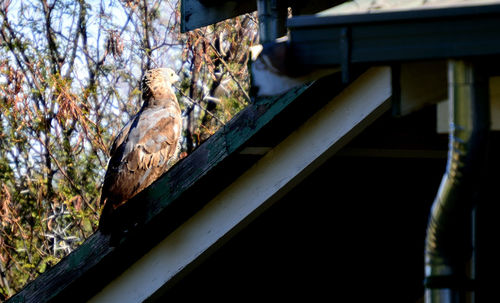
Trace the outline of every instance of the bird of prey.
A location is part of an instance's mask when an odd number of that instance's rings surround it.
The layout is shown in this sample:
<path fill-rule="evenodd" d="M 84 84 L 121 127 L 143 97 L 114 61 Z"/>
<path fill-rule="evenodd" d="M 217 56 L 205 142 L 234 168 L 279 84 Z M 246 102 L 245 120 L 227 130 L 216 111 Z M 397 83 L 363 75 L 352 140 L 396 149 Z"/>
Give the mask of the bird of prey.
<path fill-rule="evenodd" d="M 110 216 L 114 210 L 148 186 L 170 168 L 177 157 L 180 148 L 179 143 L 182 128 L 181 111 L 172 86 L 179 78 L 171 68 L 160 68 L 147 71 L 142 80 L 142 95 L 143 105 L 137 114 L 123 128 L 114 140 L 110 150 L 110 157 L 101 192 L 101 205 L 105 204 L 99 222 L 100 229 L 104 231 L 109 230 Z"/>

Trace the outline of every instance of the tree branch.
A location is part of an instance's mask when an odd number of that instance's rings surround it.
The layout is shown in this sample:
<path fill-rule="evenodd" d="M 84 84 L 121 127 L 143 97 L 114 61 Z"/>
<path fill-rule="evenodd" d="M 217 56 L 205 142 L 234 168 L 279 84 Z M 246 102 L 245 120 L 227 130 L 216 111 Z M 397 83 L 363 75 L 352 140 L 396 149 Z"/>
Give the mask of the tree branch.
<path fill-rule="evenodd" d="M 216 120 L 222 125 L 225 125 L 225 123 L 218 118 L 212 113 L 205 108 L 200 105 L 199 103 L 192 99 L 183 92 L 182 91 L 180 88 L 177 88 L 177 89 L 182 96 L 187 99 L 188 103 L 189 103 L 194 106 L 198 106 L 201 109 L 206 113 Z"/>
<path fill-rule="evenodd" d="M 222 63 L 227 71 L 242 93 L 247 102 L 250 103 L 252 102 L 251 99 L 243 87 L 234 74 L 233 74 L 225 60 L 224 61 L 223 57 L 216 48 L 211 41 L 207 41 L 212 50 L 214 51 L 218 58 Z"/>
<path fill-rule="evenodd" d="M 46 149 L 61 173 L 68 181 L 73 188 L 80 196 L 85 203 L 94 213 L 98 215 L 99 214 L 92 206 L 85 197 L 81 190 L 67 174 L 60 164 L 57 159 L 52 153 L 42 140 L 38 140 Z"/>
<path fill-rule="evenodd" d="M 53 8 L 54 8 L 55 2 L 51 5 L 48 5 L 47 0 L 41 0 L 42 5 L 45 19 L 45 25 L 46 37 L 48 45 L 51 61 L 52 74 L 58 73 L 60 68 L 59 61 L 59 56 L 57 46 L 54 40 L 51 24 L 51 16 Z"/>

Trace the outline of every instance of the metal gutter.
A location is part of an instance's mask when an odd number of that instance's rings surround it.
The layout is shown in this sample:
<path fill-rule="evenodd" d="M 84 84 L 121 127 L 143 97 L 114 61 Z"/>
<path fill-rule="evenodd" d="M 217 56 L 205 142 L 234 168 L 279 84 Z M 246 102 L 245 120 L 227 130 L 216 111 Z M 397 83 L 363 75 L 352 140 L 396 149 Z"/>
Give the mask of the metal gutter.
<path fill-rule="evenodd" d="M 474 302 L 476 270 L 475 251 L 475 209 L 477 202 L 477 198 L 482 182 L 482 174 L 486 169 L 486 157 L 490 124 L 489 94 L 488 79 L 480 65 L 465 61 L 453 60 L 448 63 L 449 83 L 449 96 L 450 128 L 449 147 L 447 167 L 432 208 L 427 231 L 425 255 L 425 272 L 426 302 Z"/>
<path fill-rule="evenodd" d="M 424 7 L 406 10 L 397 10 L 380 12 L 374 11 L 363 13 L 359 13 L 336 15 L 310 15 L 298 16 L 291 18 L 288 22 L 289 27 L 313 27 L 329 25 L 364 24 L 371 23 L 390 22 L 413 21 L 434 19 L 461 18 L 475 15 L 478 16 L 497 15 L 500 11 L 500 3 L 492 4 L 474 5 L 434 8 L 428 8 Z"/>
<path fill-rule="evenodd" d="M 488 5 L 390 12 L 346 15 L 336 16 L 300 16 L 289 19 L 287 24 L 290 31 L 290 43 L 297 64 L 306 64 L 319 67 L 340 65 L 347 68 L 352 64 L 382 64 L 395 62 L 477 56 L 500 55 L 500 4 Z"/>

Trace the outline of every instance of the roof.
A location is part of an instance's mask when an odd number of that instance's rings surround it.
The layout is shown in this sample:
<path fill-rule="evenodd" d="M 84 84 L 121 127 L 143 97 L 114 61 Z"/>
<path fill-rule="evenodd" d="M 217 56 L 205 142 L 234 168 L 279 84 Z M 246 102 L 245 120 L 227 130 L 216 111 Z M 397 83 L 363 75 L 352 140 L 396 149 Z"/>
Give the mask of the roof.
<path fill-rule="evenodd" d="M 344 15 L 349 14 L 370 13 L 391 12 L 420 9 L 428 9 L 447 8 L 463 6 L 472 6 L 485 5 L 499 3 L 499 0 L 418 0 L 357 0 L 355 1 L 349 1 L 337 6 L 326 9 L 317 14 L 321 16 Z"/>

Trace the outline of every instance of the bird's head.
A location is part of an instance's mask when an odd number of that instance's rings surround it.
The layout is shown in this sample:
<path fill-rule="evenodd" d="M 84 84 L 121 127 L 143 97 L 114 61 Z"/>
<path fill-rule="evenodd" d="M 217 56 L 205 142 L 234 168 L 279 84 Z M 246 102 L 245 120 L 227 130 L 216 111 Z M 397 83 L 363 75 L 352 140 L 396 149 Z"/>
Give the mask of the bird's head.
<path fill-rule="evenodd" d="M 166 82 L 173 84 L 180 80 L 180 77 L 170 68 L 159 68 L 158 70 L 161 72 Z"/>
<path fill-rule="evenodd" d="M 143 100 L 147 101 L 152 97 L 158 97 L 167 93 L 172 93 L 172 84 L 180 80 L 180 77 L 170 68 L 158 68 L 154 69 L 151 69 L 146 72 L 142 80 Z"/>

